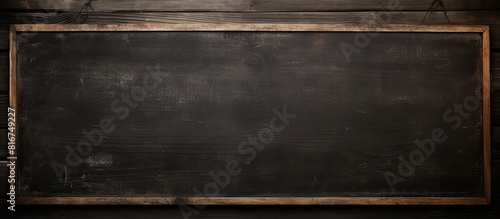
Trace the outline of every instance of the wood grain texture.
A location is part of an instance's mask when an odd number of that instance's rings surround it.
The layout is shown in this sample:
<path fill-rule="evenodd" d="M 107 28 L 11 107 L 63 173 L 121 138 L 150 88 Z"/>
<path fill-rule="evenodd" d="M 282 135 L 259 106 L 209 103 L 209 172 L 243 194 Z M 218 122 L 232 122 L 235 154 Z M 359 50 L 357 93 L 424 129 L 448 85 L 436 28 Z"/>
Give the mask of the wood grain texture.
<path fill-rule="evenodd" d="M 491 70 L 491 85 L 492 89 L 491 96 L 491 116 L 492 114 L 491 120 L 492 126 L 500 126 L 500 52 L 494 52 L 492 53 L 491 54 L 490 62 Z"/>
<path fill-rule="evenodd" d="M 9 85 L 8 86 L 9 80 L 9 61 L 8 50 L 0 50 L 0 94 L 2 94 L 7 93 Z M 2 121 L 0 121 L 0 124 L 2 124 Z"/>
<path fill-rule="evenodd" d="M 468 219 L 475 218 L 495 218 L 500 212 L 497 206 L 405 206 L 299 206 L 209 206 L 193 215 L 189 218 L 232 218 L 239 219 L 290 218 L 294 219 L 305 218 L 324 218 L 357 219 L 382 218 L 386 219 L 417 218 L 431 219 L 438 218 Z M 183 218 L 183 217 L 177 206 L 64 206 L 19 206 L 19 211 L 15 214 L 21 218 L 53 218 L 76 219 L 98 218 L 101 217 L 111 219 L 134 218 L 160 219 L 169 218 Z"/>
<path fill-rule="evenodd" d="M 221 12 L 226 11 L 251 12 L 266 11 L 357 11 L 386 10 L 396 1 L 384 0 L 370 0 L 358 1 L 355 5 L 351 1 L 343 0 L 314 0 L 308 1 L 286 0 L 213 0 L 191 1 L 174 0 L 168 1 L 138 0 L 116 0 L 112 1 L 94 1 L 92 5 L 95 11 L 107 11 L 111 12 L 122 11 L 186 11 L 217 11 Z M 58 11 L 79 11 L 83 4 L 88 1 L 82 0 L 55 0 L 51 1 L 37 0 L 25 1 L 5 0 L 0 3 L 0 8 L 10 10 L 35 10 Z M 492 0 L 481 0 L 480 2 L 472 0 L 445 1 L 445 7 L 449 10 L 493 10 L 500 9 L 500 2 Z M 430 5 L 430 1 L 420 0 L 418 1 L 399 1 L 400 11 L 426 11 Z"/>
<path fill-rule="evenodd" d="M 289 12 L 243 13 L 182 13 L 154 12 L 144 13 L 124 12 L 122 13 L 101 13 L 90 15 L 86 23 L 92 24 L 93 23 L 110 24 L 121 23 L 300 23 L 323 24 L 383 24 L 387 23 L 398 24 L 420 24 L 426 12 L 334 12 L 313 12 L 293 13 Z M 491 44 L 492 48 L 500 48 L 500 28 L 500 14 L 495 12 L 475 12 L 468 11 L 464 12 L 449 12 L 448 14 L 453 24 L 465 24 L 490 25 L 491 29 Z M 76 15 L 69 13 L 0 13 L 0 24 L 45 23 L 72 23 Z M 447 22 L 444 16 L 430 15 L 426 22 L 428 24 L 442 24 Z"/>
<path fill-rule="evenodd" d="M 6 128 L 7 122 L 7 113 L 4 112 L 7 112 L 8 102 L 9 98 L 8 94 L 0 94 L 0 107 L 3 107 L 0 109 L 6 109 L 2 112 L 0 112 L 0 128 Z"/>
<path fill-rule="evenodd" d="M 414 32 L 451 33 L 476 33 L 483 34 L 488 37 L 483 37 L 488 49 L 485 53 L 489 65 L 489 26 L 483 25 L 463 25 L 437 24 L 433 25 L 423 24 L 389 24 L 381 26 L 375 25 L 330 24 L 303 24 L 263 23 L 258 24 L 254 23 L 227 23 L 223 24 L 205 23 L 167 24 L 151 24 L 146 24 L 19 24 L 10 26 L 14 31 L 21 32 L 79 32 L 83 31 L 104 32 L 115 31 L 113 32 L 134 31 L 147 31 L 151 32 L 158 31 L 179 31 L 183 32 L 204 31 L 228 32 L 233 31 L 251 32 L 255 31 L 260 32 L 265 32 L 269 31 L 276 32 L 371 32 L 377 33 L 382 32 Z"/>
<path fill-rule="evenodd" d="M 9 49 L 8 48 L 8 37 L 4 37 L 8 35 L 8 31 L 6 30 L 0 30 L 0 51 L 3 50 Z"/>
<path fill-rule="evenodd" d="M 0 146 L 1 144 L 0 151 L 0 161 L 2 160 L 6 160 L 7 154 L 8 156 L 7 143 L 7 129 L 0 129 Z M 1 107 L 3 107 L 4 106 L 0 106 Z M 4 108 L 0 108 L 2 109 Z M 2 179 L 1 177 L 0 179 Z"/>
<path fill-rule="evenodd" d="M 0 198 L 4 200 L 7 200 L 7 195 L 6 195 L 8 191 L 9 185 L 7 181 L 9 174 L 9 167 L 7 167 L 7 160 L 6 162 L 3 155 L 0 159 L 0 180 L 2 180 L 2 182 L 0 184 Z M 5 212 L 7 207 L 6 203 L 0 203 L 0 213 L 1 213 Z M 6 140 L 2 137 L 0 137 L 0 140 Z M 4 132 L 0 131 L 0 134 L 5 134 Z"/>
<path fill-rule="evenodd" d="M 482 91 L 483 107 L 483 145 L 484 143 L 483 152 L 484 176 L 484 191 L 485 197 L 489 205 L 491 202 L 491 117 L 490 110 L 491 106 L 490 102 L 491 92 L 491 86 L 490 63 L 490 30 L 488 29 L 482 33 L 482 55 L 483 59 L 482 66 L 482 81 L 483 87 Z"/>
<path fill-rule="evenodd" d="M 491 147 L 492 153 L 492 159 L 500 159 L 500 127 L 492 127 L 492 143 Z"/>
<path fill-rule="evenodd" d="M 2 195 L 0 195 L 0 199 L 7 200 L 7 195 L 9 187 L 9 182 L 8 184 L 7 180 L 9 176 L 9 168 L 7 165 L 6 156 L 3 156 L 3 150 L 7 148 L 2 147 L 0 154 L 3 157 L 0 157 L 0 191 Z M 7 202 L 5 201 L 4 202 L 0 202 L 0 214 L 4 215 L 8 213 L 7 210 Z M 7 143 L 6 139 L 8 138 L 2 136 L 0 139 L 2 142 L 2 146 L 5 145 L 4 142 Z M 2 135 L 6 134 L 6 132 L 3 132 L 3 129 L 0 133 Z"/>

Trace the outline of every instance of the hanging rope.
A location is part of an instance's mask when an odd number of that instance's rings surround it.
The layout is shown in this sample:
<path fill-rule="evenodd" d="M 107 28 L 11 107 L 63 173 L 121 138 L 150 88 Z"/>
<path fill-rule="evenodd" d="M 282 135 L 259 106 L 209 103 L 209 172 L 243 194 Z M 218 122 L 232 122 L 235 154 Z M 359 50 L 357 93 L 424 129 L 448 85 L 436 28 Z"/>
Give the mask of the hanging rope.
<path fill-rule="evenodd" d="M 85 23 L 86 22 L 88 17 L 89 11 L 88 9 L 90 8 L 93 14 L 95 14 L 97 18 L 99 23 L 101 23 L 100 19 L 96 12 L 94 10 L 91 4 L 93 0 L 89 0 L 88 2 L 84 4 L 78 14 L 74 20 L 74 23 L 77 23 L 79 17 L 82 16 L 83 18 L 82 13 L 85 8 L 85 17 L 81 23 Z"/>
<path fill-rule="evenodd" d="M 443 12 L 449 24 L 450 22 L 450 21 L 447 15 L 447 11 L 444 6 L 443 0 L 434 0 L 431 4 L 424 17 L 422 21 L 422 24 L 424 24 L 426 18 L 430 10 L 431 14 L 437 7 L 441 7 L 441 9 Z"/>

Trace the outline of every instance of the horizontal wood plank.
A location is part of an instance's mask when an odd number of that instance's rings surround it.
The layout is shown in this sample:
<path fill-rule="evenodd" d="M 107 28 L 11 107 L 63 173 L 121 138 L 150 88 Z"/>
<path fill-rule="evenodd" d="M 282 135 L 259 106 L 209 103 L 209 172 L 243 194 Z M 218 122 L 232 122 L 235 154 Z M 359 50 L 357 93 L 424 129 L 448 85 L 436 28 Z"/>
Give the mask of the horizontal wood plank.
<path fill-rule="evenodd" d="M 8 32 L 9 31 L 5 30 L 0 29 L 0 50 L 8 49 Z"/>
<path fill-rule="evenodd" d="M 304 32 L 314 31 L 319 32 L 331 31 L 336 32 L 398 32 L 402 33 L 413 32 L 454 33 L 476 33 L 481 34 L 485 31 L 487 31 L 489 27 L 485 25 L 430 25 L 390 24 L 381 26 L 354 24 L 301 24 L 263 23 L 257 24 L 253 23 L 229 24 L 199 23 L 190 23 L 188 24 L 95 24 L 73 24 L 69 25 L 65 24 L 22 24 L 14 25 L 13 30 L 21 32 L 79 32 L 86 31 L 107 32 L 112 31 L 116 32 L 129 31 L 181 31 L 185 32 L 198 31 L 221 31 L 225 32 L 238 31 L 275 31 Z"/>
<path fill-rule="evenodd" d="M 0 128 L 6 128 L 7 120 L 7 116 L 8 98 L 8 94 L 0 94 L 0 110 L 2 110 L 0 113 Z"/>
<path fill-rule="evenodd" d="M 8 167 L 6 166 L 7 162 L 5 158 L 5 157 L 2 156 L 0 160 L 0 178 L 2 182 L 0 184 L 0 197 L 5 200 L 7 190 L 8 186 L 7 180 L 8 176 Z M 4 141 L 5 139 L 6 138 L 0 137 L 0 140 Z M 1 207 L 5 206 L 3 205 L 4 203 L 3 202 L 0 206 Z M 6 133 L 4 132 L 0 132 L 0 134 L 4 135 L 1 133 Z M 6 208 L 2 208 L 0 211 L 5 209 Z M 1 146 L 4 147 L 5 143 Z"/>
<path fill-rule="evenodd" d="M 8 199 L 6 194 L 8 193 L 8 189 L 9 185 L 7 181 L 8 177 L 8 171 L 9 167 L 6 166 L 7 162 L 4 157 L 1 157 L 0 162 L 0 178 L 1 182 L 0 185 L 0 198 L 4 201 L 0 202 L 0 214 L 5 215 L 5 211 L 7 214 L 7 210 L 8 204 L 5 200 L 7 200 Z M 2 148 L 6 147 L 6 144 L 3 143 L 1 144 Z M 0 137 L 0 141 L 4 138 Z"/>
<path fill-rule="evenodd" d="M 9 80 L 9 61 L 8 50 L 0 50 L 0 93 L 4 94 L 8 92 L 8 90 L 9 84 L 8 86 Z"/>
<path fill-rule="evenodd" d="M 167 12 L 133 13 L 128 12 L 120 13 L 104 13 L 90 14 L 86 20 L 80 17 L 76 22 L 79 23 L 83 22 L 91 24 L 142 23 L 267 23 L 314 23 L 339 24 L 420 24 L 426 12 L 375 12 L 305 12 L 301 13 L 287 12 L 243 13 L 223 12 L 217 13 L 204 12 L 196 13 L 171 13 Z M 490 25 L 491 29 L 491 44 L 492 48 L 500 48 L 500 13 L 494 12 L 482 12 L 461 11 L 447 13 L 453 24 L 461 24 Z M 35 23 L 71 23 L 75 22 L 76 15 L 71 13 L 0 13 L 0 23 L 5 31 L 8 24 Z M 445 18 L 442 14 L 430 14 L 425 24 L 443 24 L 447 22 Z"/>
<path fill-rule="evenodd" d="M 494 126 L 500 126 L 500 52 L 492 52 L 491 55 L 490 59 L 491 73 L 491 84 L 492 88 L 491 99 L 491 125 Z"/>
<path fill-rule="evenodd" d="M 229 218 L 242 219 L 265 218 L 317 218 L 358 219 L 378 218 L 383 219 L 418 218 L 428 219 L 441 218 L 471 219 L 478 218 L 496 218 L 493 216 L 500 213 L 498 207 L 488 206 L 421 206 L 417 207 L 413 206 L 344 206 L 208 206 L 204 209 L 196 212 L 196 214 L 192 214 L 190 218 Z M 105 218 L 109 219 L 134 218 L 162 219 L 167 218 L 184 218 L 178 206 L 65 206 L 19 206 L 15 214 L 21 218 L 73 218 L 77 219 L 94 218 Z"/>
<path fill-rule="evenodd" d="M 491 134 L 492 137 L 491 142 L 491 153 L 492 159 L 496 159 L 500 160 L 500 127 L 492 127 Z"/>
<path fill-rule="evenodd" d="M 7 154 L 7 129 L 0 129 L 0 161 L 2 160 L 6 160 Z M 2 107 L 1 111 L 5 112 L 3 108 Z"/>
<path fill-rule="evenodd" d="M 92 5 L 95 11 L 101 12 L 105 11 L 110 12 L 115 11 L 169 11 L 173 12 L 180 11 L 233 11 L 244 12 L 267 11 L 360 11 L 383 10 L 395 10 L 391 5 L 399 5 L 399 10 L 410 11 L 426 11 L 432 1 L 423 0 L 411 1 L 371 0 L 358 1 L 354 5 L 352 1 L 342 0 L 313 0 L 309 1 L 287 0 L 207 0 L 197 1 L 175 0 L 165 1 L 143 0 L 111 0 L 107 1 L 93 1 Z M 32 0 L 28 1 L 8 0 L 3 0 L 0 4 L 0 8 L 11 10 L 35 10 L 58 11 L 78 11 L 88 0 Z M 493 0 L 483 0 L 479 3 L 475 0 L 457 0 L 455 1 L 446 1 L 445 4 L 446 9 L 451 11 L 460 10 L 489 10 L 500 9 L 500 2 Z"/>

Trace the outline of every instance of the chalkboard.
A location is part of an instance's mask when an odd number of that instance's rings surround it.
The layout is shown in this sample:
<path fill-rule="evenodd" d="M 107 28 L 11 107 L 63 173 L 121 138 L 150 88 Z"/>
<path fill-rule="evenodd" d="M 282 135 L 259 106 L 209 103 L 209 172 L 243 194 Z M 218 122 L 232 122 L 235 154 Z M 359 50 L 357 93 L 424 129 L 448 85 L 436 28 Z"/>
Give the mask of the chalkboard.
<path fill-rule="evenodd" d="M 487 26 L 435 25 L 399 25 L 377 26 L 310 24 L 184 24 L 154 25 L 12 25 L 10 36 L 11 44 L 11 108 L 15 113 L 15 129 L 11 129 L 16 143 L 11 155 L 17 157 L 15 191 L 20 204 L 490 204 L 489 30 Z"/>

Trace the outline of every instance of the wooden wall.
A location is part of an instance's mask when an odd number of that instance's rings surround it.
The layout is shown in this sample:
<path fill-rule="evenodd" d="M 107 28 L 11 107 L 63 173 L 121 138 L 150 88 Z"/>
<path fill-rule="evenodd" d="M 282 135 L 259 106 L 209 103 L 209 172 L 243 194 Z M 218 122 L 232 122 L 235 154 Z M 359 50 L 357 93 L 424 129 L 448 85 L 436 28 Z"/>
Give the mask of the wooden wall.
<path fill-rule="evenodd" d="M 7 172 L 4 159 L 6 150 L 6 116 L 8 101 L 8 29 L 10 24 L 31 23 L 97 23 L 105 24 L 116 23 L 189 23 L 204 22 L 215 23 L 234 22 L 257 23 L 263 22 L 284 23 L 329 23 L 374 24 L 390 19 L 389 23 L 406 24 L 420 24 L 432 0 L 414 0 L 410 1 L 384 0 L 361 0 L 357 1 L 335 0 L 176 0 L 163 1 L 143 0 L 102 0 L 93 2 L 92 6 L 96 13 L 84 14 L 75 19 L 86 0 L 1 0 L 0 5 L 0 108 L 4 113 L 0 113 L 0 142 L 4 142 L 0 151 L 0 187 L 2 194 L 6 193 L 6 178 Z M 309 216 L 324 218 L 411 218 L 416 217 L 431 218 L 438 217 L 457 218 L 492 217 L 500 213 L 500 91 L 492 93 L 491 107 L 492 115 L 492 176 L 493 202 L 491 206 L 298 206 L 211 206 L 200 212 L 197 217 L 272 218 L 298 218 Z M 71 218 L 87 218 L 92 217 L 107 218 L 131 218 L 147 216 L 151 218 L 182 218 L 177 206 L 140 206 L 134 207 L 112 206 L 74 206 L 70 207 L 52 206 L 18 206 L 16 214 L 19 218 L 50 218 L 54 217 Z M 451 24 L 485 24 L 491 26 L 491 64 L 492 84 L 496 89 L 500 89 L 500 0 L 447 0 L 445 4 Z M 435 12 L 429 15 L 425 23 L 447 23 L 444 13 Z M 395 9 L 389 6 L 391 1 L 399 6 Z M 2 210 L 6 209 L 4 201 L 0 201 Z"/>

